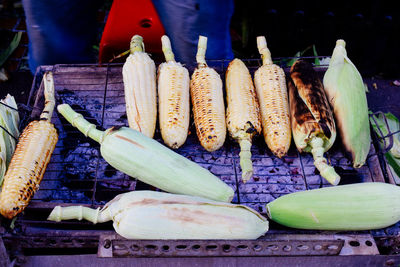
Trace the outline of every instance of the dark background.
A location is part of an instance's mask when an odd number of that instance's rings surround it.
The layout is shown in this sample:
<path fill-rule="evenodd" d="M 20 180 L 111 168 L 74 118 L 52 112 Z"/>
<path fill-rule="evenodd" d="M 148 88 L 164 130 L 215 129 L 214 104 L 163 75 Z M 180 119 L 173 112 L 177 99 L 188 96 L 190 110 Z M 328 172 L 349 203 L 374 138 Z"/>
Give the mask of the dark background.
<path fill-rule="evenodd" d="M 242 58 L 259 58 L 256 43 L 256 36 L 265 34 L 273 58 L 282 57 L 293 57 L 297 52 L 302 51 L 314 44 L 319 56 L 330 56 L 338 38 L 346 40 L 349 58 L 353 61 L 360 71 L 370 88 L 371 105 L 377 103 L 379 108 L 392 106 L 397 107 L 400 100 L 399 87 L 393 85 L 393 80 L 400 78 L 400 45 L 399 8 L 395 1 L 378 1 L 374 0 L 359 2 L 339 0 L 335 1 L 289 1 L 235 0 L 235 10 L 231 23 L 232 46 L 236 57 Z M 23 32 L 22 38 L 19 46 L 4 65 L 10 77 L 9 81 L 0 83 L 0 98 L 9 92 L 14 95 L 19 103 L 26 103 L 33 77 L 28 68 L 27 62 L 28 38 L 26 31 L 25 19 L 21 1 L 0 0 L 0 52 L 7 47 L 16 33 Z M 98 47 L 109 9 L 112 4 L 111 0 L 105 0 L 97 13 L 97 39 L 93 44 L 93 54 L 98 55 Z M 312 56 L 311 48 L 304 56 Z"/>
<path fill-rule="evenodd" d="M 330 56 L 335 45 L 336 39 L 344 39 L 347 43 L 346 47 L 350 58 L 365 76 L 381 75 L 385 77 L 398 77 L 400 73 L 400 48 L 399 5 L 394 1 L 387 1 L 368 0 L 360 2 L 339 0 L 335 1 L 319 1 L 315 0 L 307 1 L 236 1 L 235 12 L 231 23 L 234 51 L 242 58 L 250 58 L 259 57 L 255 43 L 256 35 L 265 35 L 273 57 L 289 57 L 294 56 L 296 52 L 301 51 L 311 45 L 315 45 L 319 56 Z"/>

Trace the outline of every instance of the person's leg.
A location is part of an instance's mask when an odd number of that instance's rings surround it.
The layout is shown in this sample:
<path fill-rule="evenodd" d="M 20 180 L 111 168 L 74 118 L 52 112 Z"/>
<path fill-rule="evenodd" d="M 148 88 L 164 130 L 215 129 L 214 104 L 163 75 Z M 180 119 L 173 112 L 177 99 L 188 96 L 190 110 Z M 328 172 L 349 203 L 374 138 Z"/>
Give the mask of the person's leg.
<path fill-rule="evenodd" d="M 38 65 L 49 65 L 63 63 L 83 63 L 94 62 L 95 58 L 93 53 L 92 46 L 95 42 L 97 33 L 97 25 L 96 18 L 97 10 L 102 1 L 94 0 L 23 0 L 23 4 L 26 17 L 26 21 L 29 40 L 29 49 L 28 53 L 30 70 L 34 73 Z"/>
<path fill-rule="evenodd" d="M 234 8 L 233 0 L 222 0 L 218 1 L 212 0 L 152 0 L 155 6 L 167 34 L 171 40 L 172 47 L 177 60 L 187 65 L 194 65 L 196 60 L 195 58 L 199 34 L 208 37 L 208 42 L 206 55 L 206 59 L 233 59 L 233 54 L 231 45 L 230 30 L 230 23 Z"/>

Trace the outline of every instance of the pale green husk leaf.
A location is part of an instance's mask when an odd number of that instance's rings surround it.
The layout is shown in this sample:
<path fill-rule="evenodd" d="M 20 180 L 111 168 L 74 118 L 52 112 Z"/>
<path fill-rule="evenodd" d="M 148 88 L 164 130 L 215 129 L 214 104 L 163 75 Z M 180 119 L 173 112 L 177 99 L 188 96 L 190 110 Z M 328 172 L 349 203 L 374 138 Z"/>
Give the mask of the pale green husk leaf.
<path fill-rule="evenodd" d="M 0 185 L 2 184 L 4 176 L 10 162 L 16 146 L 16 140 L 12 137 L 18 138 L 19 134 L 18 126 L 19 122 L 19 116 L 18 111 L 12 109 L 4 105 L 0 104 L 0 125 L 4 128 L 0 128 Z M 17 105 L 15 101 L 14 97 L 8 94 L 4 99 L 0 100 L 3 103 L 13 108 L 17 109 Z M 5 128 L 9 133 L 4 130 Z"/>
<path fill-rule="evenodd" d="M 377 183 L 363 183 L 337 186 L 293 193 L 280 197 L 267 205 L 267 210 L 269 218 L 283 225 L 294 228 L 320 230 L 338 230 L 342 231 L 380 229 L 396 223 L 400 220 L 400 188 L 394 185 L 376 182 Z"/>
<path fill-rule="evenodd" d="M 335 115 L 337 127 L 339 130 L 342 141 L 348 151 L 352 154 L 353 162 L 353 166 L 357 168 L 361 167 L 365 163 L 370 147 L 371 141 L 368 114 L 368 107 L 364 83 L 360 74 L 357 69 L 348 57 L 345 48 L 344 40 L 338 40 L 335 48 L 327 71 L 324 76 L 323 82 L 326 93 Z"/>
<path fill-rule="evenodd" d="M 49 220 L 58 221 L 69 219 L 84 219 L 95 223 L 113 220 L 113 225 L 117 233 L 126 238 L 135 239 L 255 239 L 264 234 L 268 231 L 268 220 L 252 209 L 245 206 L 213 201 L 204 198 L 151 191 L 134 191 L 118 195 L 100 210 L 96 210 L 80 206 L 75 206 L 62 208 L 58 206 L 49 215 Z"/>

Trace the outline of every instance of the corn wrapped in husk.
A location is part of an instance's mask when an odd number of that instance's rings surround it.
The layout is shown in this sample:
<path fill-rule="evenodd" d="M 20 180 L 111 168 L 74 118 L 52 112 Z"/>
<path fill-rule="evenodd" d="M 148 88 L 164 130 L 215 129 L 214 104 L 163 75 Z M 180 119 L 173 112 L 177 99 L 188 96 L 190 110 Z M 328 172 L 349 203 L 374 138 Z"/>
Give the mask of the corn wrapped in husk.
<path fill-rule="evenodd" d="M 303 229 L 324 230 L 341 230 L 345 231 L 356 230 L 366 230 L 383 228 L 394 224 L 400 220 L 400 187 L 389 184 L 376 182 L 374 183 L 363 183 L 330 187 L 293 193 L 281 197 L 271 202 L 267 206 L 268 217 L 278 223 L 290 227 Z"/>
<path fill-rule="evenodd" d="M 177 195 L 152 191 L 132 191 L 117 196 L 101 209 L 96 210 L 80 206 L 64 207 L 56 206 L 49 216 L 47 220 L 58 221 L 72 219 L 84 219 L 96 223 L 113 220 L 113 226 L 117 233 L 126 238 L 135 239 L 255 239 L 264 234 L 268 231 L 268 220 L 252 209 L 245 206 L 212 201 L 202 198 L 183 195 Z"/>
<path fill-rule="evenodd" d="M 357 69 L 347 56 L 344 40 L 338 40 L 330 62 L 329 67 L 324 76 L 323 82 L 326 94 L 331 105 L 335 116 L 337 126 L 343 143 L 347 151 L 352 154 L 353 163 L 353 167 L 358 168 L 364 165 L 369 151 L 371 142 L 367 100 L 366 93 L 366 89 L 361 76 Z"/>

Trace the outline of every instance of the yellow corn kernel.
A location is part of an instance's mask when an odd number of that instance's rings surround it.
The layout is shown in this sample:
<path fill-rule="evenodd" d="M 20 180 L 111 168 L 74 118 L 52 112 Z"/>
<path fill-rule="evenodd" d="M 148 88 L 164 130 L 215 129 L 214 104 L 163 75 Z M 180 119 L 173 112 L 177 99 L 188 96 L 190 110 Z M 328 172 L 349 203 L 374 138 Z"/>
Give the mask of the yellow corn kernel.
<path fill-rule="evenodd" d="M 174 56 L 172 52 L 171 45 L 168 37 L 164 35 L 162 38 L 163 51 L 167 62 L 163 63 L 159 66 L 158 77 L 158 83 L 159 119 L 161 134 L 164 141 L 171 148 L 176 149 L 183 145 L 186 140 L 188 133 L 190 115 L 189 98 L 189 86 L 190 80 L 188 70 L 179 63 L 174 61 Z"/>
<path fill-rule="evenodd" d="M 255 72 L 254 80 L 257 94 L 260 105 L 262 123 L 265 142 L 274 155 L 280 157 L 285 156 L 290 146 L 291 134 L 288 98 L 287 89 L 284 71 L 278 66 L 273 64 L 270 52 L 267 47 L 266 41 L 264 36 L 259 36 L 257 39 L 258 48 L 263 60 L 263 65 Z"/>
<path fill-rule="evenodd" d="M 222 81 L 218 73 L 214 69 L 207 67 L 204 57 L 207 44 L 207 38 L 200 35 L 198 49 L 196 58 L 198 63 L 198 67 L 193 73 L 190 84 L 190 89 L 193 108 L 194 120 L 198 137 L 201 144 L 207 151 L 214 151 L 220 148 L 224 143 L 226 136 L 226 132 L 225 111 L 222 88 Z"/>
<path fill-rule="evenodd" d="M 227 126 L 230 136 L 238 142 L 241 148 L 240 157 L 240 163 L 242 170 L 242 179 L 244 183 L 253 175 L 253 170 L 251 158 L 251 144 L 253 135 L 261 133 L 261 121 L 258 101 L 251 76 L 248 69 L 242 61 L 238 59 L 234 59 L 229 65 L 226 74 L 227 113 Z"/>
<path fill-rule="evenodd" d="M 54 96 L 54 87 L 51 73 L 46 73 L 44 77 L 45 83 L 45 92 L 46 104 L 40 121 L 33 121 L 25 128 L 20 137 L 8 169 L 5 176 L 0 197 L 0 213 L 5 217 L 11 219 L 24 210 L 33 195 L 38 189 L 51 156 L 58 140 L 58 135 L 54 125 L 50 122 L 55 103 Z"/>
<path fill-rule="evenodd" d="M 123 66 L 123 80 L 126 106 L 126 110 L 129 127 L 142 133 L 151 138 L 153 137 L 155 131 L 157 115 L 156 90 L 156 74 L 155 63 L 144 51 L 143 38 L 137 35 L 132 36 L 130 52 L 131 52 Z"/>

